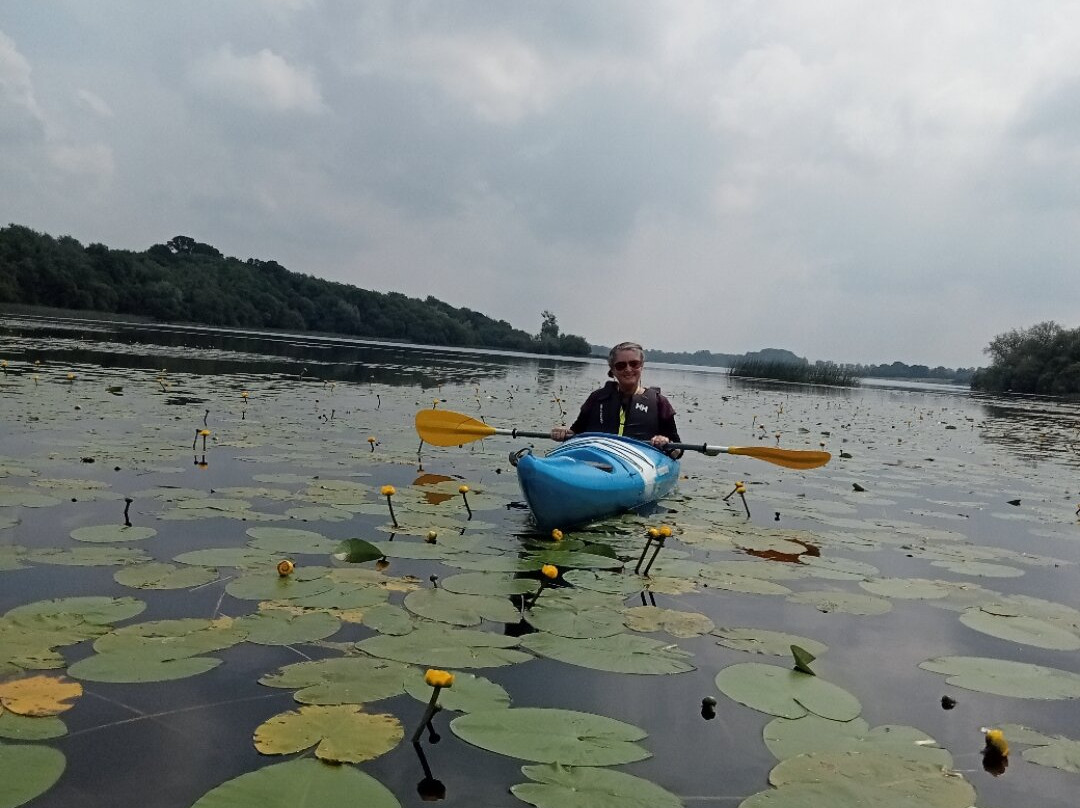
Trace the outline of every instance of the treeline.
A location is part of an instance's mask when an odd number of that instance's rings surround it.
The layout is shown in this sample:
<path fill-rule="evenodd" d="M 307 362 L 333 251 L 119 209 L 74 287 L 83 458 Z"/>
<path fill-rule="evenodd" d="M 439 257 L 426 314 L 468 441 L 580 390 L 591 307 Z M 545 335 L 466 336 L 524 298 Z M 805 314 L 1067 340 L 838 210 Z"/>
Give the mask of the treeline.
<path fill-rule="evenodd" d="M 975 367 L 952 369 L 941 366 L 933 368 L 920 364 L 910 365 L 897 361 L 887 364 L 876 365 L 823 362 L 819 360 L 813 363 L 785 349 L 767 348 L 759 351 L 737 354 L 714 353 L 704 350 L 693 352 L 668 352 L 648 349 L 647 354 L 650 361 L 729 368 L 748 366 L 775 365 L 773 373 L 784 373 L 782 365 L 787 364 L 804 368 L 802 372 L 792 371 L 793 376 L 808 376 L 810 369 L 822 365 L 827 366 L 822 375 L 829 378 L 838 377 L 909 379 L 921 379 L 966 384 L 970 383 L 976 371 Z M 606 356 L 608 349 L 593 345 L 593 355 Z"/>
<path fill-rule="evenodd" d="M 730 368 L 736 363 L 744 361 L 755 361 L 773 363 L 806 364 L 807 360 L 785 349 L 768 348 L 743 354 L 714 353 L 706 350 L 700 350 L 693 352 L 671 352 L 647 348 L 646 353 L 649 361 L 677 364 Z M 601 346 L 593 346 L 594 355 L 606 357 L 609 349 Z"/>
<path fill-rule="evenodd" d="M 1051 320 L 1025 329 L 1013 330 L 995 337 L 985 351 L 991 358 L 991 365 L 976 372 L 972 381 L 972 388 L 988 392 L 1003 392 L 1051 395 L 1080 395 L 1080 329 L 1066 329 Z"/>
<path fill-rule="evenodd" d="M 728 371 L 730 376 L 773 380 L 799 383 L 856 387 L 859 383 L 859 377 L 850 368 L 830 362 L 819 361 L 813 364 L 771 361 L 764 361 L 757 359 L 738 360 L 731 365 Z"/>
<path fill-rule="evenodd" d="M 589 355 L 591 347 L 583 337 L 560 333 L 554 315 L 545 311 L 540 334 L 534 335 L 466 308 L 456 308 L 430 296 L 422 300 L 398 293 L 370 291 L 293 272 L 273 261 L 226 257 L 214 247 L 183 235 L 141 251 L 113 250 L 99 243 L 85 246 L 69 235 L 57 238 L 14 224 L 0 230 L 0 302 L 150 317 L 163 322 L 190 322 L 217 326 L 323 332 L 370 338 L 453 346 L 476 347 L 577 356 Z"/>
<path fill-rule="evenodd" d="M 951 369 L 941 366 L 933 368 L 921 364 L 909 365 L 896 361 L 889 364 L 868 365 L 854 364 L 844 366 L 860 377 L 867 378 L 882 378 L 943 381 L 960 384 L 969 384 L 976 373 L 976 367 Z"/>

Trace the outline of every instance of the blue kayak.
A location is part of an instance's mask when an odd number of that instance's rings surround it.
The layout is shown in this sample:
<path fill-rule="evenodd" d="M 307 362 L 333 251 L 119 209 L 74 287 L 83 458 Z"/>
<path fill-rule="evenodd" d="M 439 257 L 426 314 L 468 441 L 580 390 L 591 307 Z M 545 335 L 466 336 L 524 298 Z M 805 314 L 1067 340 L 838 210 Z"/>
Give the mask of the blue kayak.
<path fill-rule="evenodd" d="M 572 438 L 545 456 L 538 457 L 526 449 L 513 455 L 520 485 L 539 529 L 545 532 L 554 528 L 565 529 L 641 507 L 662 498 L 674 489 L 679 477 L 679 463 L 645 442 L 613 435 L 587 433 Z"/>

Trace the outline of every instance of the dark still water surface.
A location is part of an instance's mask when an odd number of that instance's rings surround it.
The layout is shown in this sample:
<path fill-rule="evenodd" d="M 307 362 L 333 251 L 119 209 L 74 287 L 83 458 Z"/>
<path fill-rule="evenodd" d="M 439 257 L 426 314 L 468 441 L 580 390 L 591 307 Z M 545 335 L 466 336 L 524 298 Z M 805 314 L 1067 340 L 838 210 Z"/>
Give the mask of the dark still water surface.
<path fill-rule="evenodd" d="M 0 575 L 0 704 L 5 682 L 36 674 L 80 683 L 84 691 L 58 717 L 64 732 L 34 741 L 0 721 L 0 777 L 17 780 L 26 767 L 8 747 L 48 747 L 64 755 L 60 776 L 29 803 L 34 806 L 189 806 L 226 781 L 311 752 L 267 756 L 252 740 L 263 723 L 301 708 L 292 689 L 259 683 L 288 664 L 364 654 L 355 643 L 447 624 L 532 641 L 541 625 L 480 616 L 474 626 L 450 605 L 427 606 L 410 595 L 452 578 L 483 588 L 554 543 L 532 532 L 507 456 L 526 442 L 496 437 L 448 449 L 422 448 L 412 425 L 416 410 L 434 406 L 482 418 L 494 426 L 536 430 L 572 420 L 584 396 L 606 379 L 602 362 L 315 337 L 0 315 Z M 694 669 L 665 675 L 614 672 L 611 658 L 572 660 L 531 653 L 515 665 L 471 667 L 410 658 L 416 679 L 430 666 L 483 677 L 506 691 L 514 708 L 538 707 L 598 714 L 640 727 L 649 758 L 611 768 L 650 781 L 692 806 L 733 806 L 768 786 L 777 759 L 764 744 L 763 730 L 774 718 L 717 689 L 718 672 L 748 662 L 791 668 L 791 656 L 731 648 L 726 629 L 783 632 L 828 646 L 812 665 L 818 677 L 856 697 L 868 726 L 912 726 L 942 746 L 983 805 L 1073 806 L 1077 774 L 1025 759 L 1026 744 L 1013 743 L 1007 770 L 998 777 L 982 768 L 983 727 L 1021 724 L 1048 735 L 1080 740 L 1080 703 L 1074 697 L 1005 696 L 953 684 L 920 664 L 943 656 L 1019 662 L 1080 676 L 1079 479 L 1080 407 L 1059 401 L 977 397 L 952 387 L 811 388 L 735 380 L 716 370 L 648 364 L 644 378 L 672 398 L 684 441 L 830 450 L 834 460 L 823 468 L 801 473 L 744 457 L 686 455 L 678 494 L 653 515 L 619 517 L 563 541 L 609 544 L 627 567 L 587 579 L 565 568 L 560 586 L 538 598 L 558 636 L 599 645 L 608 637 L 655 639 L 657 657 L 681 648 Z M 525 781 L 524 760 L 466 743 L 448 727 L 460 711 L 442 710 L 420 755 L 409 742 L 427 697 L 400 693 L 365 702 L 364 711 L 394 717 L 405 737 L 386 752 L 352 765 L 382 783 L 401 805 L 418 805 L 437 778 L 446 805 L 524 805 L 508 789 Z M 209 642 L 174 657 L 218 660 L 203 671 L 167 678 L 93 673 L 98 658 L 142 623 L 233 620 L 243 635 L 230 643 Z M 137 600 L 145 607 L 52 647 L 56 655 L 30 654 L 10 610 L 75 596 Z M 372 560 L 354 567 L 332 558 L 331 549 L 351 537 L 379 544 L 389 565 L 377 579 Z M 674 529 L 648 580 L 631 572 L 650 526 Z M 277 596 L 274 565 L 285 556 L 297 562 L 288 586 L 306 586 L 323 601 Z M 358 569 L 373 579 L 331 591 L 331 574 Z M 395 530 L 381 488 L 394 485 Z M 716 697 L 716 718 L 702 719 L 701 700 Z M 646 623 L 660 612 L 671 609 L 666 629 Z M 153 535 L 118 531 L 125 519 Z M 745 482 L 747 516 L 735 482 Z M 470 520 L 458 488 L 467 484 Z"/>

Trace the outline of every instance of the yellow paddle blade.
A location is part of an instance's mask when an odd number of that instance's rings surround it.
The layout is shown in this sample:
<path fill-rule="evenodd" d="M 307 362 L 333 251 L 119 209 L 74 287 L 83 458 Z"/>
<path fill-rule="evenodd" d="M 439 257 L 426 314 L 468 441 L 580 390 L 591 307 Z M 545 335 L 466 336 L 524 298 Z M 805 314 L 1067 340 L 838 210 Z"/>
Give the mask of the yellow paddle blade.
<path fill-rule="evenodd" d="M 428 409 L 417 412 L 415 422 L 416 429 L 422 440 L 434 446 L 456 446 L 496 434 L 497 429 L 464 414 L 444 410 Z"/>
<path fill-rule="evenodd" d="M 831 454 L 825 451 L 803 450 L 793 450 L 771 447 L 727 447 L 725 451 L 729 454 L 749 456 L 791 469 L 806 470 L 819 467 L 828 463 L 831 458 Z"/>

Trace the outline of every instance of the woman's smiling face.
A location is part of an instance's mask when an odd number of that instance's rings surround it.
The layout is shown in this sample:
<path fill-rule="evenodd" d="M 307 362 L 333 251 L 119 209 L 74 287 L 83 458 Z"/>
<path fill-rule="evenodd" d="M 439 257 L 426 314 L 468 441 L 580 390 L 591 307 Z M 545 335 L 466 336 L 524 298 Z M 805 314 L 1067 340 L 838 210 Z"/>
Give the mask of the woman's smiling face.
<path fill-rule="evenodd" d="M 626 390 L 636 390 L 639 385 L 643 366 L 643 354 L 636 349 L 628 348 L 616 352 L 611 360 L 610 368 L 621 389 Z"/>

